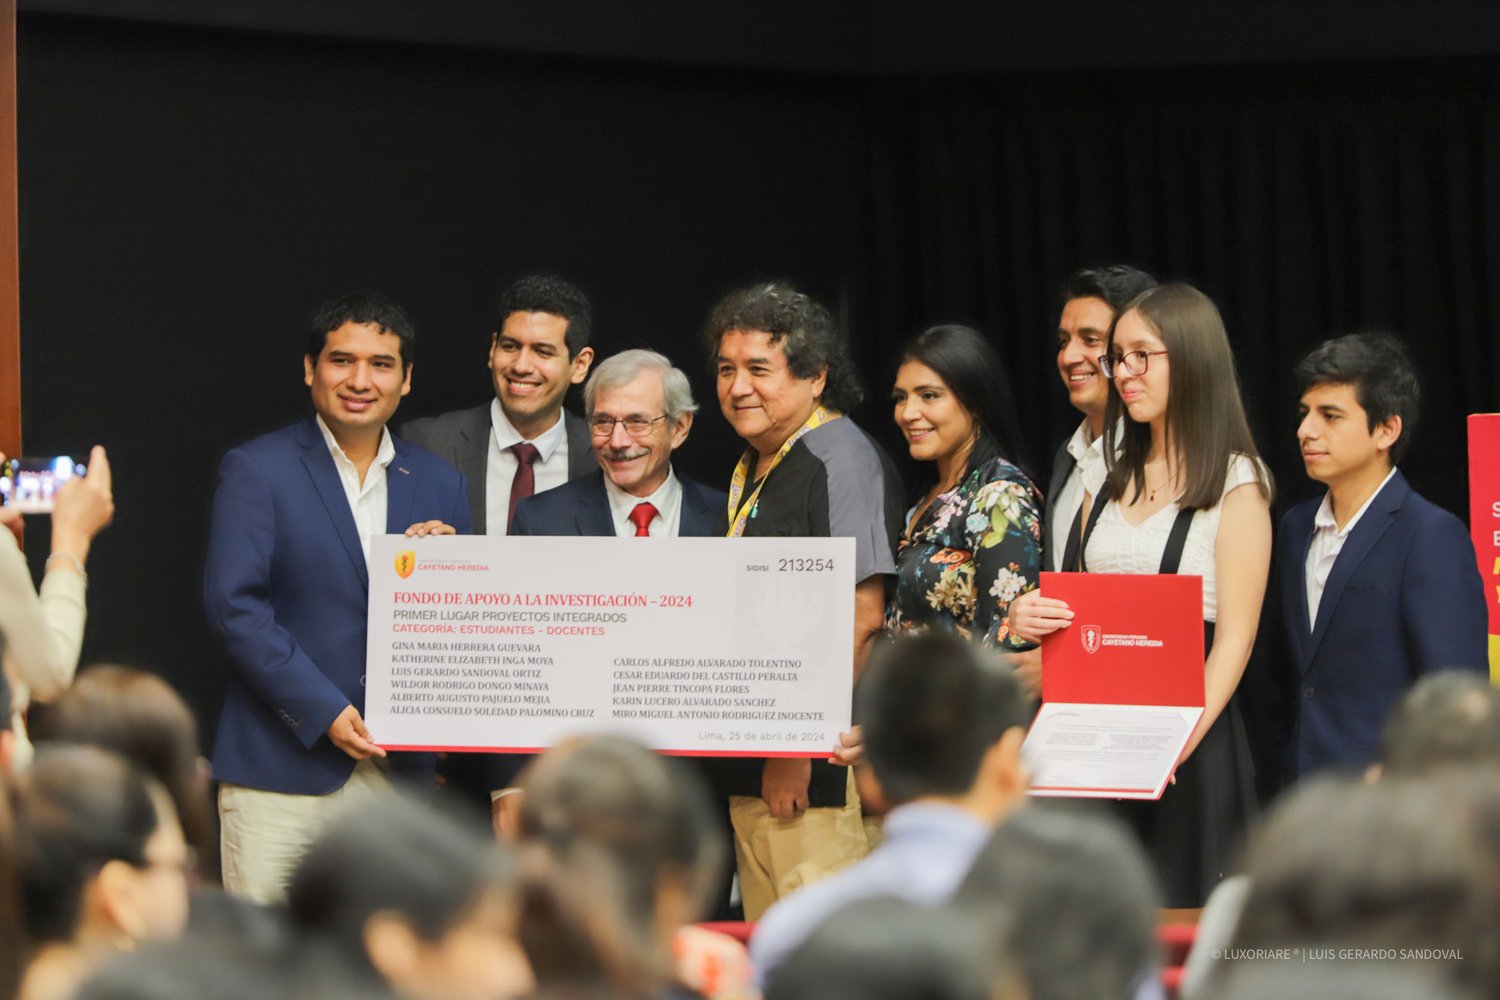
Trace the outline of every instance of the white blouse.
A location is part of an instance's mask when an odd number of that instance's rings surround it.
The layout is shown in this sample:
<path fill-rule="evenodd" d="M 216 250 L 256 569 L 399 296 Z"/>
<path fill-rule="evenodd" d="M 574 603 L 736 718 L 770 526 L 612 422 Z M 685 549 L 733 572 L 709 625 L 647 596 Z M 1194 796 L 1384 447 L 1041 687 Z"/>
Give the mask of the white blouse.
<path fill-rule="evenodd" d="M 1174 500 L 1139 524 L 1131 525 L 1124 518 L 1119 501 L 1110 502 L 1101 512 L 1085 552 L 1087 570 L 1094 573 L 1157 574 L 1179 509 Z M 1179 574 L 1201 576 L 1203 581 L 1203 617 L 1208 623 L 1217 621 L 1216 566 L 1216 544 L 1222 503 L 1197 512 L 1190 527 L 1178 570 Z M 1257 481 L 1257 470 L 1251 459 L 1241 453 L 1231 458 L 1223 492 L 1224 496 L 1239 486 Z M 1102 454 L 1096 463 L 1091 463 L 1084 471 L 1085 486 L 1091 496 L 1096 496 L 1105 479 Z"/>

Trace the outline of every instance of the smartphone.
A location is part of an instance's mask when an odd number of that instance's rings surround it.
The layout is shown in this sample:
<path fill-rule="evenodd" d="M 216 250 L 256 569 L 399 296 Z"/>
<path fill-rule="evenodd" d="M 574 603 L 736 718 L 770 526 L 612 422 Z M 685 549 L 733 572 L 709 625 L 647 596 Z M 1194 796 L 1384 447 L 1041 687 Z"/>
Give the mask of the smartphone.
<path fill-rule="evenodd" d="M 86 467 L 68 455 L 43 458 L 20 458 L 10 459 L 0 466 L 0 505 L 14 507 L 21 513 L 51 513 L 54 507 L 56 492 L 67 480 L 85 475 Z"/>

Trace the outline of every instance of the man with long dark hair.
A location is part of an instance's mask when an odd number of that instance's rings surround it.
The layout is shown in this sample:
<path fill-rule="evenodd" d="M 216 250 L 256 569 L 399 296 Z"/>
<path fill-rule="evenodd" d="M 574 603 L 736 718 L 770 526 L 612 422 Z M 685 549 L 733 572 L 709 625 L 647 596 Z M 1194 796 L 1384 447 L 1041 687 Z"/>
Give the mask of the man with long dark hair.
<path fill-rule="evenodd" d="M 729 537 L 852 537 L 856 540 L 854 662 L 856 677 L 882 627 L 903 505 L 899 478 L 885 453 L 845 415 L 862 397 L 847 348 L 826 308 L 782 282 L 769 282 L 731 293 L 713 309 L 704 336 L 715 369 L 720 410 L 748 447 L 734 471 L 721 532 Z M 781 895 L 861 858 L 869 849 L 848 769 L 825 762 L 783 758 L 748 761 L 744 768 L 725 767 L 746 917 L 753 920 Z"/>

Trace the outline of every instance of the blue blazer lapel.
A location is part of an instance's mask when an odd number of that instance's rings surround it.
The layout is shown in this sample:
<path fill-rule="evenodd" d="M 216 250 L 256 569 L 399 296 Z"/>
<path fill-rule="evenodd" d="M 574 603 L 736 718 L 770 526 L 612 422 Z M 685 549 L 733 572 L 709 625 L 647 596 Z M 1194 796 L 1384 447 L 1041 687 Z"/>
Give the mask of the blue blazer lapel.
<path fill-rule="evenodd" d="M 386 469 L 387 515 L 386 531 L 390 535 L 404 532 L 414 521 L 412 513 L 417 489 L 417 475 L 413 463 L 409 458 L 409 449 L 405 442 L 396 441 L 396 457 Z"/>
<path fill-rule="evenodd" d="M 683 492 L 682 507 L 680 516 L 679 535 L 693 537 L 711 536 L 716 534 L 717 516 L 712 494 L 691 480 L 682 479 Z"/>
<path fill-rule="evenodd" d="M 1391 525 L 1410 489 L 1399 470 L 1379 493 L 1346 540 L 1332 568 L 1322 596 L 1304 664 L 1304 670 L 1315 657 L 1341 596 L 1351 577 Z M 1303 603 L 1305 607 L 1306 595 L 1304 586 Z"/>
<path fill-rule="evenodd" d="M 586 483 L 587 488 L 581 491 L 574 509 L 575 526 L 579 535 L 612 537 L 617 535 L 603 481 L 603 473 L 596 468 L 592 477 Z"/>
<path fill-rule="evenodd" d="M 325 441 L 313 418 L 309 418 L 299 429 L 299 442 L 303 448 L 302 461 L 323 504 L 338 537 L 354 565 L 361 584 L 368 588 L 368 570 L 352 512 L 339 475 Z"/>

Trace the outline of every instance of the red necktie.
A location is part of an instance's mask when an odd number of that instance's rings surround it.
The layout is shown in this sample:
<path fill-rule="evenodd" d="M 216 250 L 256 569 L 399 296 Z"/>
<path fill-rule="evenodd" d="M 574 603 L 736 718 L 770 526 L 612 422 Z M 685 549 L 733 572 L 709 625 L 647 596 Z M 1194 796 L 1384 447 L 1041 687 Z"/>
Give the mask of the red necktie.
<path fill-rule="evenodd" d="M 534 464 L 539 455 L 538 449 L 532 443 L 520 442 L 508 448 L 516 457 L 518 464 L 511 486 L 508 508 L 507 533 L 514 520 L 517 505 L 520 500 L 530 497 L 534 494 L 535 486 Z"/>
<path fill-rule="evenodd" d="M 632 509 L 627 518 L 636 526 L 635 537 L 650 537 L 649 524 L 659 515 L 657 510 L 651 503 L 643 502 Z"/>

